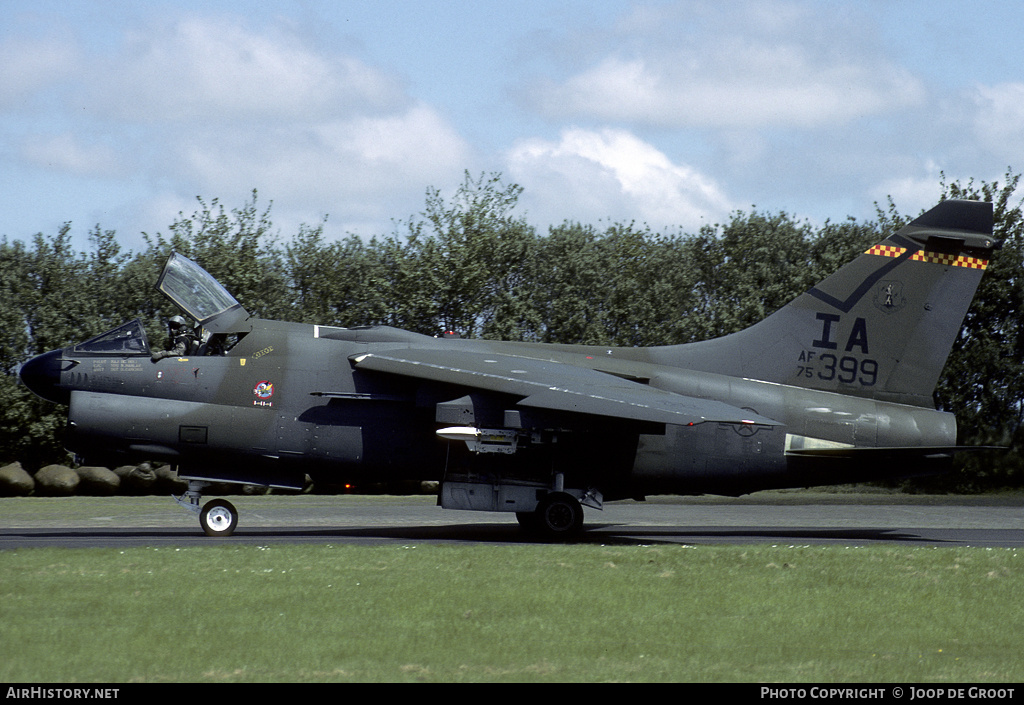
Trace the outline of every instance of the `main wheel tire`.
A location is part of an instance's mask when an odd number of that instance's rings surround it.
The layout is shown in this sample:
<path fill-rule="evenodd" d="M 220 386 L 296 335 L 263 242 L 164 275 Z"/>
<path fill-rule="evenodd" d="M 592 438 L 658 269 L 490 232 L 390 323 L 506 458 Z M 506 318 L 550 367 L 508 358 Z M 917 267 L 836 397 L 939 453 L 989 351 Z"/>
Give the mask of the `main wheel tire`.
<path fill-rule="evenodd" d="M 200 513 L 200 524 L 207 536 L 224 537 L 232 535 L 238 523 L 238 513 L 234 506 L 226 500 L 220 499 L 214 499 L 205 504 Z"/>
<path fill-rule="evenodd" d="M 543 538 L 551 540 L 565 540 L 574 538 L 582 532 L 583 526 L 583 508 L 577 499 L 569 494 L 561 492 L 555 492 L 547 495 L 542 499 L 535 513 L 534 526 Z"/>

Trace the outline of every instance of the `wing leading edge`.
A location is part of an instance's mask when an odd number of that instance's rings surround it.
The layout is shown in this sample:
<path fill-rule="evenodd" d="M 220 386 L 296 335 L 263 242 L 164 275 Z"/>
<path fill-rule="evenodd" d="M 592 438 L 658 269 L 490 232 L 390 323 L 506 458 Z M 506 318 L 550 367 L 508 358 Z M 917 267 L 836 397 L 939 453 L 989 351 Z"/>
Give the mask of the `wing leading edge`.
<path fill-rule="evenodd" d="M 554 361 L 482 352 L 409 348 L 377 353 L 363 353 L 349 358 L 357 369 L 416 378 L 521 397 L 519 406 L 648 422 L 683 425 L 713 422 L 778 426 L 779 422 L 722 402 L 681 395 L 644 385 L 593 369 Z"/>

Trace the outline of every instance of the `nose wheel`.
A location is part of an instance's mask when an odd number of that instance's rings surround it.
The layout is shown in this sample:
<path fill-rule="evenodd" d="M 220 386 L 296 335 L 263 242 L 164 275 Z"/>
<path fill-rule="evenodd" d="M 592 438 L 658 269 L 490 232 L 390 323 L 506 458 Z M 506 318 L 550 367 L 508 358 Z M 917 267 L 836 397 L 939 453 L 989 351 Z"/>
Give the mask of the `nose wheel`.
<path fill-rule="evenodd" d="M 180 498 L 172 496 L 176 503 L 199 517 L 200 524 L 205 534 L 212 537 L 226 537 L 232 535 L 238 523 L 238 511 L 229 501 L 222 499 L 211 500 L 200 508 L 200 502 L 202 495 L 202 490 L 210 484 L 202 481 L 190 480 L 189 489 Z"/>
<path fill-rule="evenodd" d="M 204 505 L 199 514 L 200 524 L 207 536 L 229 536 L 233 534 L 238 522 L 238 512 L 231 503 L 223 499 L 214 499 Z"/>

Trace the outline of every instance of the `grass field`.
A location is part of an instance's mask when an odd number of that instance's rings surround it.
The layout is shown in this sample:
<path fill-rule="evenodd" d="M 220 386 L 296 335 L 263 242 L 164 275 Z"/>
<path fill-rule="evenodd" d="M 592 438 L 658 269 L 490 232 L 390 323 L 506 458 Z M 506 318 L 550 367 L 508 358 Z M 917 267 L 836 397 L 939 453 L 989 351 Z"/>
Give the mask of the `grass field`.
<path fill-rule="evenodd" d="M 574 681 L 995 683 L 1024 681 L 1023 559 L 1016 549 L 801 546 L 475 546 L 234 545 L 187 548 L 37 549 L 0 552 L 0 682 L 179 682 L 424 681 L 431 682 Z"/>

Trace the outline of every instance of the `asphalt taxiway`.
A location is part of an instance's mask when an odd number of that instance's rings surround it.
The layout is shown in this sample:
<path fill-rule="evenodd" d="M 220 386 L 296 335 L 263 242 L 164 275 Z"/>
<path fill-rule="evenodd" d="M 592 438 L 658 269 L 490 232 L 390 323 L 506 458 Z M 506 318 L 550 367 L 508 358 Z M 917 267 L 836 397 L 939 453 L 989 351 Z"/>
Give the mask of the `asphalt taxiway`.
<path fill-rule="evenodd" d="M 512 514 L 442 510 L 428 496 L 239 496 L 230 498 L 241 514 L 234 536 L 214 539 L 204 536 L 195 516 L 177 506 L 169 497 L 0 498 L 0 550 L 46 547 L 77 548 L 151 546 L 189 546 L 234 543 L 246 544 L 529 543 Z M 893 496 L 764 493 L 743 498 L 654 498 L 647 502 L 606 503 L 604 511 L 586 510 L 586 530 L 578 542 L 598 544 L 774 544 L 863 546 L 888 543 L 909 546 L 967 546 L 1013 548 L 1024 546 L 1024 499 L 1021 495 L 977 497 Z"/>

